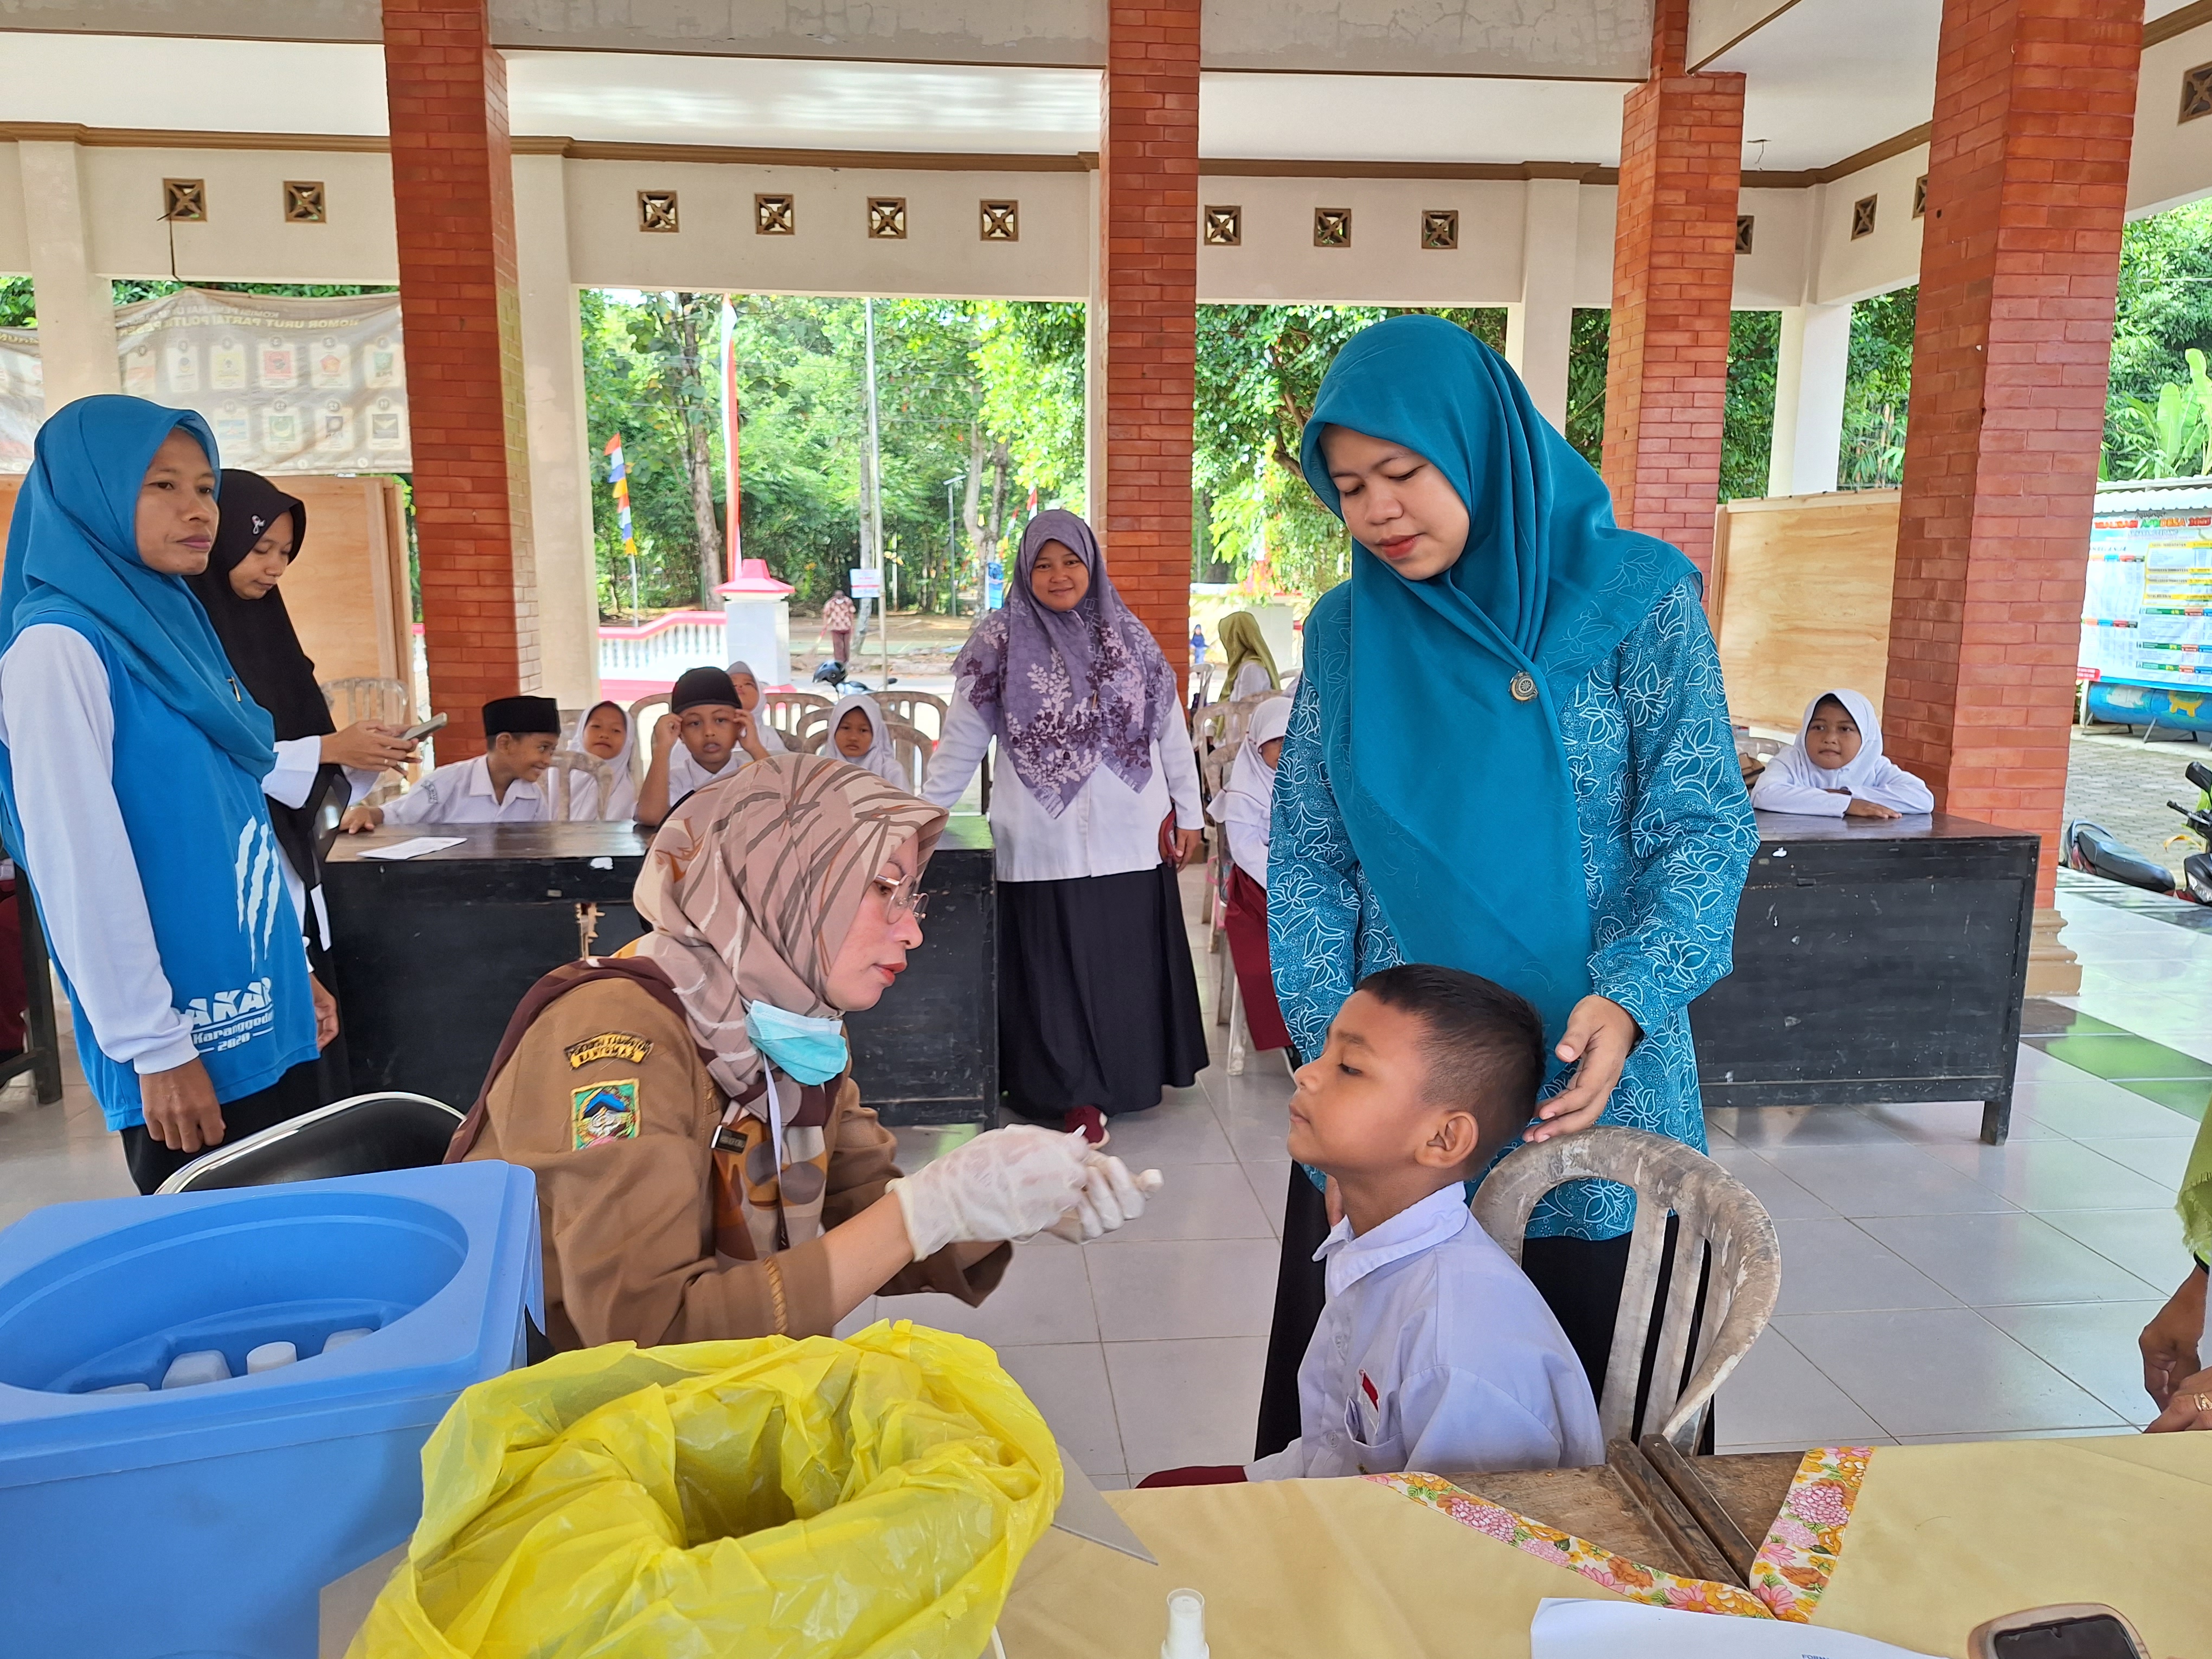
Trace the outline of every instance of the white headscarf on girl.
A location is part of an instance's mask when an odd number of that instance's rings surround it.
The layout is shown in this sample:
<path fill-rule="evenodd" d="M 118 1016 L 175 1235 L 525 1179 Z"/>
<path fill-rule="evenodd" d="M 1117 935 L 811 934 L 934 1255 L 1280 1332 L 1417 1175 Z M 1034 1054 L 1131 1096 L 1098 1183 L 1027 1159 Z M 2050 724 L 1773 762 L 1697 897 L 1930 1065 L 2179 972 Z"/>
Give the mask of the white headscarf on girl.
<path fill-rule="evenodd" d="M 1879 718 L 1869 698 L 1856 690 L 1838 688 L 1820 693 L 1806 706 L 1796 742 L 1774 756 L 1753 787 L 1752 804 L 1761 810 L 1842 817 L 1851 798 L 1865 799 L 1901 812 L 1931 811 L 1934 800 L 1925 784 L 1885 757 Z M 1820 703 L 1832 698 L 1842 706 L 1859 729 L 1862 742 L 1858 754 L 1843 767 L 1832 769 L 1817 765 L 1808 750 L 1807 733 Z"/>
<path fill-rule="evenodd" d="M 783 736 L 761 711 L 757 698 L 754 708 L 747 711 L 765 748 L 770 754 L 789 752 Z M 745 660 L 740 659 L 728 664 L 727 672 L 733 681 L 741 675 L 752 681 L 757 691 L 763 690 L 763 681 Z"/>
<path fill-rule="evenodd" d="M 820 753 L 864 769 L 900 789 L 910 789 L 913 784 L 897 761 L 883 713 L 872 696 L 863 694 L 848 695 L 833 707 L 829 715 L 828 732 Z M 870 723 L 872 736 L 870 749 L 859 757 L 848 756 L 836 744 L 836 733 L 848 712 L 856 709 L 862 712 Z"/>
<path fill-rule="evenodd" d="M 604 821 L 628 823 L 635 817 L 636 787 L 635 763 L 636 728 L 635 720 L 622 704 L 605 698 L 582 711 L 562 740 L 562 747 L 575 753 L 591 755 L 585 746 L 586 729 L 593 715 L 602 708 L 615 708 L 624 722 L 624 741 L 618 755 L 604 762 L 613 775 L 612 787 L 600 806 L 599 816 Z"/>
<path fill-rule="evenodd" d="M 1209 806 L 1209 815 L 1223 824 L 1231 859 L 1252 878 L 1266 887 L 1267 853 L 1271 839 L 1272 798 L 1277 768 L 1268 763 L 1262 750 L 1263 744 L 1285 736 L 1292 700 L 1288 696 L 1277 696 L 1259 702 L 1251 714 L 1244 739 L 1231 764 L 1228 781 Z"/>

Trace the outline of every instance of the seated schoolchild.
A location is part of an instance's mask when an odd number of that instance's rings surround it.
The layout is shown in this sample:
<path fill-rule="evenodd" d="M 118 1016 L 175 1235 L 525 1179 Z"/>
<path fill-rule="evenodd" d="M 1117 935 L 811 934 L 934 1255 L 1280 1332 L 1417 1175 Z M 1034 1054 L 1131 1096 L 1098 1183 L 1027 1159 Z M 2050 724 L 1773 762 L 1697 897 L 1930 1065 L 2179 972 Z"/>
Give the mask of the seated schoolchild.
<path fill-rule="evenodd" d="M 345 814 L 341 827 L 354 833 L 386 824 L 531 823 L 551 821 L 550 797 L 543 781 L 559 744 L 562 727 L 557 703 L 551 697 L 520 696 L 494 700 L 482 708 L 486 751 L 474 758 L 440 766 L 413 788 L 383 806 L 356 805 Z M 571 786 L 591 791 L 589 781 L 576 780 Z M 579 798 L 588 810 L 590 799 Z"/>
<path fill-rule="evenodd" d="M 675 682 L 669 709 L 654 725 L 652 759 L 638 795 L 638 821 L 648 826 L 658 825 L 674 805 L 703 786 L 733 775 L 744 765 L 768 754 L 754 720 L 746 713 L 732 676 L 724 668 L 708 666 L 689 669 Z"/>
<path fill-rule="evenodd" d="M 1228 781 L 1209 806 L 1209 814 L 1222 824 L 1231 866 L 1228 875 L 1224 925 L 1252 1047 L 1260 1050 L 1290 1048 L 1291 1041 L 1273 988 L 1267 934 L 1267 867 L 1271 836 L 1272 799 L 1277 762 L 1287 727 L 1291 699 L 1276 696 L 1259 703 L 1232 763 Z"/>
<path fill-rule="evenodd" d="M 1297 1374 L 1302 1434 L 1282 1450 L 1239 1468 L 1172 1471 L 1144 1485 L 1343 1476 L 1401 1471 L 1500 1471 L 1600 1464 L 1605 1454 L 1595 1403 L 1584 1369 L 1534 1284 L 1471 1217 L 1463 1187 L 1534 1115 L 1545 1054 L 1540 1018 L 1523 999 L 1491 981 L 1449 967 L 1411 963 L 1370 975 L 1340 1009 L 1320 1058 L 1298 1070 L 1291 1107 L 1290 1156 L 1331 1177 L 1342 1213 L 1316 1255 L 1326 1265 L 1327 1301 Z"/>
<path fill-rule="evenodd" d="M 1924 782 L 1884 757 L 1880 725 L 1869 699 L 1855 690 L 1838 689 L 1820 694 L 1808 708 L 1796 743 L 1774 756 L 1750 789 L 1753 809 L 1787 813 L 1884 820 L 1933 811 L 1933 795 Z"/>
<path fill-rule="evenodd" d="M 634 730 L 629 714 L 619 703 L 604 700 L 582 714 L 565 746 L 604 763 L 611 774 L 611 786 L 603 792 L 594 816 L 601 821 L 629 823 L 636 817 L 637 786 L 633 772 Z"/>
<path fill-rule="evenodd" d="M 868 771 L 901 789 L 911 789 L 915 783 L 901 766 L 893 750 L 885 718 L 872 696 L 857 693 L 842 698 L 830 711 L 829 739 L 823 752 Z"/>
<path fill-rule="evenodd" d="M 789 752 L 782 735 L 771 722 L 758 714 L 763 691 L 758 678 L 747 662 L 741 659 L 730 663 L 727 670 L 739 700 L 739 706 L 752 720 L 765 752 L 773 754 Z"/>

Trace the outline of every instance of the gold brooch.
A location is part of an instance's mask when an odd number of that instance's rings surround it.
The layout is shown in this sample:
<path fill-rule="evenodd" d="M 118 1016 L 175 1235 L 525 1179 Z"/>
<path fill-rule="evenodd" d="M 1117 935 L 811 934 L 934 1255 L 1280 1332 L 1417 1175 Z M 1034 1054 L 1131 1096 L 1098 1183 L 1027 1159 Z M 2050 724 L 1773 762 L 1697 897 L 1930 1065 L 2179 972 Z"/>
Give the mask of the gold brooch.
<path fill-rule="evenodd" d="M 1524 702 L 1534 700 L 1539 690 L 1533 678 L 1525 672 L 1516 673 L 1510 684 L 1509 690 L 1516 701 Z"/>

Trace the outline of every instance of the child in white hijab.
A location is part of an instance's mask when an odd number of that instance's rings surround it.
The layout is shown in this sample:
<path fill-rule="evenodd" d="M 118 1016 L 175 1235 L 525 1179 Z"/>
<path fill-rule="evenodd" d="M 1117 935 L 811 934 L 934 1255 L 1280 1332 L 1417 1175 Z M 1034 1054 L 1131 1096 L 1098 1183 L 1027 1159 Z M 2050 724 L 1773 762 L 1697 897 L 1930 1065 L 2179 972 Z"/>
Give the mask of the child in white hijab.
<path fill-rule="evenodd" d="M 1245 737 L 1231 765 L 1229 780 L 1209 807 L 1209 814 L 1223 825 L 1232 867 L 1228 872 L 1224 921 L 1254 1049 L 1289 1048 L 1291 1040 L 1274 992 L 1267 932 L 1267 871 L 1276 764 L 1287 728 L 1292 699 L 1276 696 L 1259 703 L 1252 712 Z"/>
<path fill-rule="evenodd" d="M 1751 803 L 1756 810 L 1813 816 L 1832 816 L 1883 820 L 1933 811 L 1933 795 L 1924 782 L 1884 757 L 1880 725 L 1870 700 L 1856 690 L 1838 689 L 1822 693 L 1807 708 L 1797 742 L 1776 755 L 1751 788 Z"/>
<path fill-rule="evenodd" d="M 636 781 L 634 773 L 635 726 L 627 710 L 616 702 L 604 701 L 584 711 L 567 736 L 563 748 L 591 756 L 610 767 L 612 784 L 598 805 L 597 817 L 603 821 L 629 823 L 636 817 Z"/>
<path fill-rule="evenodd" d="M 1287 729 L 1291 698 L 1277 696 L 1258 704 L 1251 715 L 1246 735 L 1233 760 L 1228 781 L 1209 807 L 1209 814 L 1224 827 L 1232 862 L 1264 889 L 1267 885 L 1271 826 L 1272 799 L 1278 756 Z"/>
<path fill-rule="evenodd" d="M 738 695 L 741 708 L 751 720 L 765 750 L 770 754 L 788 752 L 782 735 L 768 720 L 758 713 L 762 701 L 762 687 L 757 677 L 746 661 L 741 659 L 729 664 L 727 671 Z"/>
<path fill-rule="evenodd" d="M 855 693 L 842 699 L 830 712 L 828 738 L 821 752 L 870 771 L 897 788 L 911 790 L 915 785 L 896 757 L 884 715 L 872 696 Z"/>

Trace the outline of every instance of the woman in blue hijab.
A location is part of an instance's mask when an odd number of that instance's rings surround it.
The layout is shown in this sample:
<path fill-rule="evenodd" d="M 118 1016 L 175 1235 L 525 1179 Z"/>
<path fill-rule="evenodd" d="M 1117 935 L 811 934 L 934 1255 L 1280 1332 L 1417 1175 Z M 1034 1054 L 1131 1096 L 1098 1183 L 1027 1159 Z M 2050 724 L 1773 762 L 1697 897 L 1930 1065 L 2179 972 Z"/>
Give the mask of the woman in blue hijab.
<path fill-rule="evenodd" d="M 335 1012 L 312 981 L 260 783 L 275 762 L 271 718 L 243 690 L 186 578 L 205 568 L 219 521 L 216 445 L 201 417 L 131 398 L 103 395 L 72 403 L 45 423 L 12 519 L 0 592 L 0 830 L 37 897 L 76 1016 L 80 1060 L 109 1127 L 120 1131 L 134 1181 L 147 1192 L 204 1149 L 313 1108 L 317 1047 L 335 1033 Z"/>
<path fill-rule="evenodd" d="M 1530 1139 L 1545 1139 L 1607 1120 L 1705 1145 L 1686 1006 L 1729 969 L 1736 902 L 1756 842 L 1695 567 L 1669 544 L 1617 527 L 1602 481 L 1536 410 L 1511 368 L 1462 329 L 1434 317 L 1401 316 L 1372 326 L 1344 347 L 1324 380 L 1302 444 L 1305 478 L 1352 537 L 1351 577 L 1319 600 L 1305 624 L 1304 669 L 1278 768 L 1270 864 L 1270 943 L 1281 1008 L 1300 1053 L 1317 1054 L 1337 1009 L 1361 977 L 1401 961 L 1434 961 L 1480 974 L 1522 994 L 1542 1012 L 1558 1062 Z M 1555 1190 L 1532 1216 L 1524 1262 L 1601 1389 L 1625 1271 L 1634 1198 L 1625 1186 L 1584 1182 Z M 1297 1433 L 1293 1378 L 1321 1297 L 1309 1254 L 1328 1224 L 1317 1194 L 1294 1170 L 1260 1453 Z"/>

